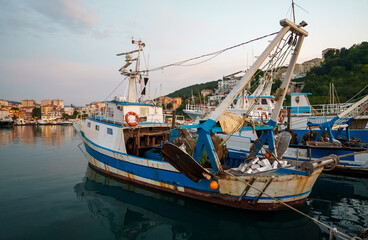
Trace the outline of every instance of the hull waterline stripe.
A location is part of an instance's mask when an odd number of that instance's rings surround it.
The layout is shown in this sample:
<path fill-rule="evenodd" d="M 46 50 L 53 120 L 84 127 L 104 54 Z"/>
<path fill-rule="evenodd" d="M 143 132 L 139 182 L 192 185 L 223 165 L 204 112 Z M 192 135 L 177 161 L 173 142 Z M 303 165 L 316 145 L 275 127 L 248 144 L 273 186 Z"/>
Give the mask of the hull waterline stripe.
<path fill-rule="evenodd" d="M 109 167 L 112 167 L 116 169 L 124 172 L 132 176 L 133 179 L 136 176 L 148 179 L 154 181 L 162 182 L 162 180 L 165 182 L 173 182 L 172 179 L 177 179 L 174 181 L 178 181 L 182 183 L 188 183 L 184 185 L 182 184 L 174 184 L 180 187 L 187 187 L 211 193 L 216 193 L 216 191 L 209 191 L 208 183 L 203 184 L 195 183 L 182 174 L 178 173 L 171 172 L 177 176 L 170 175 L 167 179 L 163 179 L 160 181 L 159 179 L 152 179 L 151 176 L 160 176 L 164 177 L 163 175 L 158 172 L 165 171 L 167 174 L 169 171 L 159 169 L 155 169 L 134 164 L 120 160 L 112 158 L 101 153 L 91 148 L 86 144 L 87 153 L 92 157 L 102 163 L 107 164 L 99 160 L 98 156 L 103 157 L 114 159 L 111 161 L 117 161 L 124 162 L 114 166 L 109 163 Z M 291 198 L 300 197 L 304 195 L 310 194 L 311 190 L 299 194 L 275 197 L 277 199 L 286 199 Z M 144 174 L 139 176 L 133 173 L 134 171 L 131 172 L 126 169 L 135 169 L 138 168 L 143 168 L 140 170 L 136 171 Z M 268 197 L 261 197 L 260 200 L 272 200 L 272 198 Z M 255 197 L 245 196 L 244 199 L 248 199 L 253 200 L 257 198 Z M 148 173 L 154 170 L 159 173 Z M 231 195 L 234 197 L 239 197 L 237 196 Z M 124 169 L 123 167 L 124 164 Z"/>

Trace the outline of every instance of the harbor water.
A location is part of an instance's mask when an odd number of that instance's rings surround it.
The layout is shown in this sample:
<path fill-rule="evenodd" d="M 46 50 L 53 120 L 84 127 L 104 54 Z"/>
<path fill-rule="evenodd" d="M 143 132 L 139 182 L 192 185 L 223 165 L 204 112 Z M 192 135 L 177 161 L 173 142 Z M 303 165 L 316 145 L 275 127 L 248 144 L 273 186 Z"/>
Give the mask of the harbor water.
<path fill-rule="evenodd" d="M 87 160 L 79 147 L 81 140 L 72 126 L 18 126 L 11 129 L 0 129 L 0 204 L 1 208 L 0 221 L 0 239 L 152 239 L 173 239 L 177 240 L 194 239 L 328 239 L 329 231 L 306 217 L 290 210 L 278 212 L 255 212 L 228 208 L 152 190 L 128 183 L 114 180 L 90 168 Z M 299 208 L 299 210 L 350 236 L 358 236 L 368 225 L 368 178 L 357 178 L 323 174 L 317 181 L 305 205 Z"/>

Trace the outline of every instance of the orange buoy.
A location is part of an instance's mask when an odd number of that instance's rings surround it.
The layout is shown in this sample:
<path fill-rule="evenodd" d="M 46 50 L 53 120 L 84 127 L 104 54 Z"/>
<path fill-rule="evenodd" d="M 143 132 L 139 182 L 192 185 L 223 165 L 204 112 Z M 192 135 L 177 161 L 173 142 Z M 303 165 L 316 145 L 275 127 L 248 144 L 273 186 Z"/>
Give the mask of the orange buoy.
<path fill-rule="evenodd" d="M 265 154 L 265 158 L 269 159 L 271 156 L 269 152 L 266 152 Z"/>
<path fill-rule="evenodd" d="M 264 124 L 268 123 L 267 122 L 267 118 L 268 118 L 266 113 L 264 112 L 262 112 L 261 117 L 261 122 Z"/>
<path fill-rule="evenodd" d="M 218 189 L 219 186 L 217 181 L 211 181 L 210 184 L 210 188 L 211 190 L 215 190 Z"/>
<path fill-rule="evenodd" d="M 284 123 L 285 117 L 283 113 L 281 112 L 279 119 L 280 124 L 281 123 Z"/>

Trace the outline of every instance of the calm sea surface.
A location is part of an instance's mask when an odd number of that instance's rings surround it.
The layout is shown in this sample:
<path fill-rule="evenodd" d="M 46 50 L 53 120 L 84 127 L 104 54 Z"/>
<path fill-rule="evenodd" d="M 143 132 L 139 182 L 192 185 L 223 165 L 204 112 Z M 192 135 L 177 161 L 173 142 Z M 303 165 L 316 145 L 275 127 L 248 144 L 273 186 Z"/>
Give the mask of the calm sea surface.
<path fill-rule="evenodd" d="M 222 207 L 169 194 L 154 192 L 130 184 L 117 182 L 91 169 L 83 154 L 78 147 L 81 141 L 72 126 L 19 126 L 12 129 L 0 129 L 0 239 L 153 239 L 170 239 L 174 240 L 199 239 L 328 239 L 327 229 L 300 215 L 290 211 L 271 213 L 252 212 Z M 362 232 L 364 227 L 368 227 L 368 179 L 322 175 L 318 180 L 306 204 L 300 210 L 347 234 L 355 236 Z"/>

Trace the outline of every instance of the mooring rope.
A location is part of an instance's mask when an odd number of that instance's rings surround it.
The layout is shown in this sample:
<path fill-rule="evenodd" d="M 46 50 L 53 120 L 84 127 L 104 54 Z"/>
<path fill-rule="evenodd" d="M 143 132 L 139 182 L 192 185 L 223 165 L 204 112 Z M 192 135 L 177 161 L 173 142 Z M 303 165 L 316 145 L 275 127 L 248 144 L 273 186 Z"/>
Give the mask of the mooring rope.
<path fill-rule="evenodd" d="M 361 238 L 353 237 L 352 237 L 337 230 L 337 228 L 334 228 L 322 222 L 315 218 L 314 218 L 303 212 L 276 198 L 253 186 L 247 182 L 245 181 L 243 181 L 239 180 L 244 183 L 251 188 L 252 188 L 265 195 L 269 197 L 288 208 L 302 215 L 319 224 L 325 227 L 330 230 L 330 233 L 333 233 L 338 234 L 344 238 L 345 239 L 350 239 L 348 240 L 355 239 L 359 239 Z M 226 172 L 230 175 L 236 178 L 236 176 L 228 172 Z"/>
<path fill-rule="evenodd" d="M 358 152 L 349 153 L 349 154 L 338 155 L 337 157 L 341 158 L 344 157 L 355 155 L 366 153 L 368 152 L 368 149 L 366 149 L 366 150 Z"/>
<path fill-rule="evenodd" d="M 321 225 L 327 228 L 330 232 L 330 236 L 331 238 L 331 234 L 339 234 L 343 239 L 347 239 L 352 240 L 350 239 L 358 240 L 362 238 L 356 237 L 352 237 L 337 230 L 337 228 L 334 228 L 316 219 L 289 205 L 274 197 L 255 187 L 245 181 L 241 181 L 251 188 L 252 188 L 265 195 L 269 197 L 287 207 L 304 216 Z M 368 148 L 367 150 L 352 153 L 336 156 L 340 158 L 349 156 L 354 155 L 362 154 L 368 152 Z M 227 172 L 230 176 L 237 177 L 234 175 L 229 172 Z M 264 148 L 264 147 L 261 143 L 261 147 Z"/>

